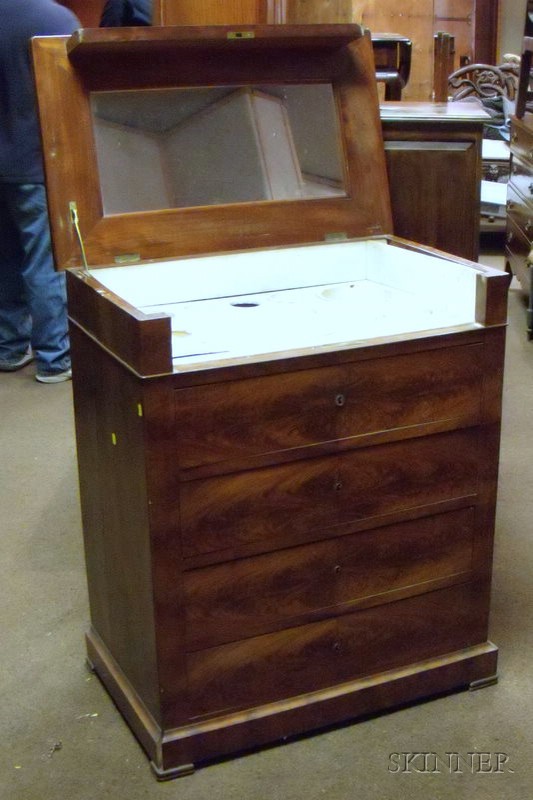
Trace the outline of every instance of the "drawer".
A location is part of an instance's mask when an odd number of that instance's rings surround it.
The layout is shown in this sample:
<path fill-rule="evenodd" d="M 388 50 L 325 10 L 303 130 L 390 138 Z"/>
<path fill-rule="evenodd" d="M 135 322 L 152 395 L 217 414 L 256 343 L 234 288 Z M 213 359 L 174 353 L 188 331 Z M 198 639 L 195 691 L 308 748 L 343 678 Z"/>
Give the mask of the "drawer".
<path fill-rule="evenodd" d="M 451 428 L 479 421 L 481 413 L 481 391 L 483 375 L 483 344 L 477 343 L 300 372 L 176 390 L 177 447 L 179 466 L 185 468 L 208 464 L 371 434 L 439 423 Z"/>
<path fill-rule="evenodd" d="M 191 653 L 186 657 L 191 703 L 198 716 L 259 705 L 322 689 L 365 676 L 409 665 L 486 641 L 488 616 L 488 584 L 459 585 L 332 619 Z"/>
<path fill-rule="evenodd" d="M 523 122 L 513 119 L 511 126 L 511 150 L 514 157 L 516 155 L 526 162 L 533 162 L 533 136 L 530 129 L 524 126 Z"/>
<path fill-rule="evenodd" d="M 270 549 L 275 545 L 297 543 L 323 538 L 322 529 L 403 510 L 428 506 L 443 501 L 475 494 L 478 489 L 478 471 L 484 459 L 492 460 L 493 454 L 486 451 L 493 445 L 485 429 L 478 428 L 458 431 L 355 450 L 346 453 L 183 483 L 180 488 L 180 499 L 183 555 L 187 557 L 231 548 L 235 550 L 251 542 L 261 542 L 262 549 Z"/>
<path fill-rule="evenodd" d="M 187 640 L 188 650 L 202 649 L 264 633 L 279 628 L 311 621 L 312 617 L 335 616 L 343 607 L 344 613 L 357 604 L 376 605 L 397 597 L 399 592 L 404 596 L 419 594 L 439 584 L 465 582 L 471 575 L 473 565 L 474 509 L 466 508 L 459 510 L 313 544 L 191 571 L 184 575 Z"/>
<path fill-rule="evenodd" d="M 529 293 L 531 284 L 531 278 L 530 255 L 532 248 L 531 242 L 524 232 L 524 218 L 519 212 L 518 208 L 513 208 L 508 215 L 506 241 L 506 255 L 510 265 L 512 272 L 520 282 L 524 292 Z"/>
<path fill-rule="evenodd" d="M 524 162 L 517 156 L 513 156 L 511 170 L 510 179 L 508 183 L 508 188 L 518 194 L 518 198 L 515 197 L 511 198 L 508 194 L 508 208 L 510 203 L 516 203 L 520 205 L 529 204 L 528 210 L 523 212 L 528 216 L 533 216 L 533 184 L 532 165 Z"/>
<path fill-rule="evenodd" d="M 506 206 L 508 218 L 511 218 L 520 230 L 525 239 L 530 240 L 533 233 L 533 205 L 531 206 L 524 199 L 518 191 L 513 183 L 509 183 L 507 189 L 507 202 Z"/>

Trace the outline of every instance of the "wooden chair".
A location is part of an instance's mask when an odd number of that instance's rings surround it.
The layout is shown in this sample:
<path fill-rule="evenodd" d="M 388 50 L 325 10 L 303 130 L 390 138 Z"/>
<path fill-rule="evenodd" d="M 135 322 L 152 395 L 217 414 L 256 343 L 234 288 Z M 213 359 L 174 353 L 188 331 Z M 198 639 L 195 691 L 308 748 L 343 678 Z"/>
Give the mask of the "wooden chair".
<path fill-rule="evenodd" d="M 463 100 L 469 97 L 477 97 L 483 99 L 502 97 L 515 102 L 518 88 L 520 68 L 520 56 L 509 55 L 504 57 L 504 62 L 497 66 L 480 63 L 469 64 L 454 71 L 448 77 L 448 87 L 450 100 Z"/>
<path fill-rule="evenodd" d="M 434 64 L 433 87 L 433 98 L 434 102 L 448 102 L 448 77 L 453 71 L 455 52 L 455 39 L 453 35 L 445 32 L 438 32 L 434 37 Z"/>

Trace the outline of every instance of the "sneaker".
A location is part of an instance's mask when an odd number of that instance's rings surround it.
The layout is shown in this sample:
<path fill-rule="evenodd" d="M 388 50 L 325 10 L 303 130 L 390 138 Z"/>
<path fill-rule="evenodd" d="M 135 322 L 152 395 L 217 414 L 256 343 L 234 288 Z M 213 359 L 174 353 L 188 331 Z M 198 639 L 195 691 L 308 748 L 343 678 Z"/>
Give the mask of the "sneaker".
<path fill-rule="evenodd" d="M 22 355 L 0 360 L 0 371 L 9 372 L 18 370 L 22 368 L 33 361 L 33 355 L 30 350 Z"/>
<path fill-rule="evenodd" d="M 70 368 L 64 371 L 53 373 L 37 373 L 35 377 L 38 382 L 50 384 L 53 383 L 57 383 L 67 381 L 71 379 L 72 375 L 71 369 Z"/>

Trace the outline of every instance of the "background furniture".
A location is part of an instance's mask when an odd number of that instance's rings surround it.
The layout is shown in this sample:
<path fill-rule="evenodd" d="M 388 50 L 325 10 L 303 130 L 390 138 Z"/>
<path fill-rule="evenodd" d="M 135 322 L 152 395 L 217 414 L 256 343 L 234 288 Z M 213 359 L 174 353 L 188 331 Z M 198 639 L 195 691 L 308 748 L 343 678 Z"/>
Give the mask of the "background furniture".
<path fill-rule="evenodd" d="M 433 92 L 432 99 L 436 102 L 447 102 L 449 97 L 448 77 L 454 71 L 455 47 L 455 41 L 453 36 L 445 32 L 438 32 L 434 37 L 434 54 L 433 77 Z"/>
<path fill-rule="evenodd" d="M 476 100 L 490 109 L 496 115 L 485 125 L 482 152 L 481 212 L 480 229 L 481 234 L 504 233 L 506 224 L 506 185 L 509 177 L 510 163 L 510 153 L 505 137 L 509 136 L 508 115 L 513 111 L 518 88 L 520 65 L 520 57 L 511 54 L 504 56 L 502 63 L 495 65 L 476 63 L 466 65 L 454 71 L 448 76 L 447 83 L 448 96 L 450 101 Z"/>
<path fill-rule="evenodd" d="M 511 118 L 511 172 L 507 192 L 507 230 L 505 251 L 507 267 L 516 277 L 529 300 L 527 315 L 527 331 L 529 339 L 533 338 L 533 312 L 532 273 L 533 251 L 533 121 L 529 114 L 522 119 Z"/>
<path fill-rule="evenodd" d="M 528 295 L 527 328 L 528 339 L 533 339 L 533 115 L 531 111 L 531 65 L 533 46 L 533 3 L 529 2 L 526 9 L 525 36 L 523 41 L 520 77 L 516 102 L 516 114 L 511 120 L 511 176 L 508 186 L 506 255 L 507 267 L 518 279 L 523 290 Z"/>
<path fill-rule="evenodd" d="M 397 0 L 154 0 L 154 23 L 158 25 L 202 24 L 260 24 L 264 23 L 317 24 L 334 22 L 343 23 L 361 23 L 371 31 L 391 31 L 410 40 L 413 47 L 412 67 L 409 83 L 403 94 L 404 99 L 428 101 L 432 96 L 434 63 L 433 36 L 440 31 L 446 30 L 455 40 L 455 61 L 448 73 L 462 64 L 476 61 L 496 63 L 499 0 L 414 0 L 400 7 Z M 60 0 L 76 12 L 84 26 L 97 26 L 104 0 Z"/>
<path fill-rule="evenodd" d="M 494 139 L 483 139 L 482 146 L 482 170 L 480 234 L 505 234 L 506 226 L 506 199 L 507 185 L 510 173 L 510 149 L 507 141 Z"/>
<path fill-rule="evenodd" d="M 389 180 L 394 229 L 396 235 L 435 247 L 465 258 L 476 260 L 479 252 L 480 186 L 482 171 L 481 149 L 483 125 L 489 117 L 483 110 L 469 103 L 455 103 L 443 104 L 402 102 L 381 104 L 381 115 Z"/>
<path fill-rule="evenodd" d="M 533 36 L 525 36 L 523 41 L 519 79 L 518 93 L 516 105 L 516 116 L 521 119 L 527 110 L 533 111 L 533 92 L 531 88 L 531 71 L 533 51 Z M 533 23 L 530 24 L 533 28 Z"/>
<path fill-rule="evenodd" d="M 156 24 L 167 25 L 199 25 L 222 24 L 260 24 L 282 22 L 281 16 L 282 6 L 278 0 L 154 0 L 154 17 Z"/>
<path fill-rule="evenodd" d="M 476 97 L 481 99 L 494 98 L 504 98 L 510 101 L 515 101 L 518 84 L 520 65 L 519 57 L 509 56 L 500 65 L 494 65 L 479 63 L 470 64 L 460 68 L 451 73 L 448 78 L 448 89 L 450 98 L 454 100 L 463 100 L 469 97 Z"/>
<path fill-rule="evenodd" d="M 375 64 L 376 77 L 378 81 L 385 84 L 385 100 L 401 100 L 403 91 L 408 83 L 411 67 L 412 41 L 406 37 L 391 33 L 371 33 Z"/>
<path fill-rule="evenodd" d="M 531 81 L 531 68 L 533 49 L 533 1 L 527 1 L 518 90 L 516 101 L 516 114 L 511 120 L 511 176 L 508 186 L 506 256 L 507 268 L 517 277 L 523 290 L 528 295 L 527 326 L 528 339 L 533 339 L 533 123 Z"/>

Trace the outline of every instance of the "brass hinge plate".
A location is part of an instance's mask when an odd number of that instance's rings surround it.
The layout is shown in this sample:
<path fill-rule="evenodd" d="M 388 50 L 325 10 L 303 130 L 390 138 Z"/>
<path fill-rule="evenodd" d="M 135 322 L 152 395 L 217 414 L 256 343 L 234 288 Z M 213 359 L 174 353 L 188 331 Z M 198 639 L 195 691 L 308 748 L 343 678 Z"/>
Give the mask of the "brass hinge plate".
<path fill-rule="evenodd" d="M 331 233 L 326 233 L 324 237 L 324 241 L 329 243 L 334 242 L 348 241 L 348 236 L 346 232 L 329 232 Z"/>

